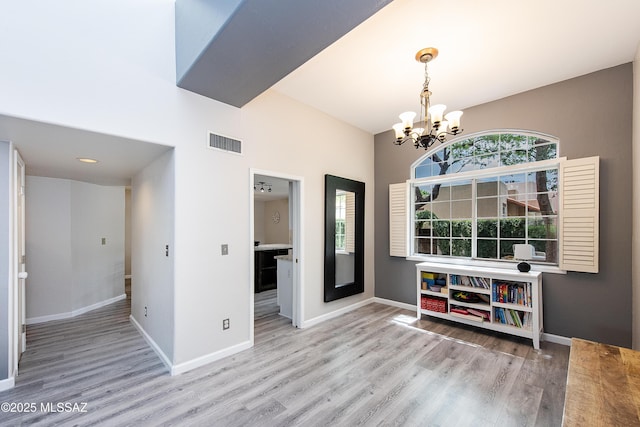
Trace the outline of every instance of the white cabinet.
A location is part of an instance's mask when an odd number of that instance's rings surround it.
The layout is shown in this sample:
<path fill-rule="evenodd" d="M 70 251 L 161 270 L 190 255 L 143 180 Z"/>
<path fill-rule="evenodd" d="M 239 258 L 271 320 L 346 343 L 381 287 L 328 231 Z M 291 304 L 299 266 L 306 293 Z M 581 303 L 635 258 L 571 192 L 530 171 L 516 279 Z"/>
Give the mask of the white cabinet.
<path fill-rule="evenodd" d="M 426 262 L 417 264 L 417 316 L 419 320 L 423 314 L 531 339 L 535 348 L 539 349 L 540 336 L 543 330 L 542 307 L 542 276 L 540 272 L 530 272 L 524 273 L 514 270 L 507 270 L 492 268 L 457 266 L 459 265 Z"/>

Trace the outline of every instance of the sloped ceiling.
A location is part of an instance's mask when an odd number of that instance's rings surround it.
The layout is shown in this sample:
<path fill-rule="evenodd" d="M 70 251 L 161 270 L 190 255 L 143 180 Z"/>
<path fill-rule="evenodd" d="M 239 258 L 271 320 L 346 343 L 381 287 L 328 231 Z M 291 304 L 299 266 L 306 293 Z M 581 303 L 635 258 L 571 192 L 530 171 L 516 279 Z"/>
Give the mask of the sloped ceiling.
<path fill-rule="evenodd" d="M 290 97 L 374 134 L 390 129 L 400 112 L 419 109 L 419 94 L 424 77 L 424 66 L 413 59 L 418 49 L 433 46 L 441 52 L 429 66 L 434 103 L 446 103 L 449 110 L 466 108 L 596 71 L 633 61 L 640 41 L 640 0 L 522 0 L 453 0 L 343 1 L 248 0 L 232 2 L 237 7 L 208 27 L 221 30 L 201 44 L 200 57 L 190 71 L 195 75 L 181 78 L 179 86 L 232 105 L 240 106 L 270 87 Z M 211 7 L 230 6 L 228 0 L 202 2 L 176 0 L 177 47 L 184 24 L 180 8 L 195 3 L 207 3 Z"/>
<path fill-rule="evenodd" d="M 176 0 L 176 56 L 177 86 L 237 107 L 241 107 L 334 42 L 392 0 L 327 0 L 317 1 L 285 0 L 224 0 L 218 1 Z"/>

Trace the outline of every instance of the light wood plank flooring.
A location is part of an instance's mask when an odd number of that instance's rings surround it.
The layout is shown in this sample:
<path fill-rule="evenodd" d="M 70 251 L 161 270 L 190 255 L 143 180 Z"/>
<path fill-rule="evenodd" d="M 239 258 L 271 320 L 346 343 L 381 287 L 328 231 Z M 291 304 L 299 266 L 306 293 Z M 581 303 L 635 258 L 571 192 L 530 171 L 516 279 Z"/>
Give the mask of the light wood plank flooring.
<path fill-rule="evenodd" d="M 164 366 L 129 322 L 129 300 L 65 321 L 28 326 L 28 350 L 23 356 L 15 389 L 0 393 L 0 402 L 35 403 L 39 411 L 24 414 L 0 413 L 0 425 L 156 426 L 161 425 L 240 426 L 421 426 L 560 426 L 562 417 L 569 348 L 543 341 L 541 351 L 534 350 L 530 341 L 465 327 L 438 320 L 415 320 L 413 312 L 374 303 L 316 326 L 302 330 L 291 327 L 289 320 L 274 313 L 256 317 L 255 346 L 251 349 L 179 376 L 171 377 Z M 40 405 L 59 402 L 86 403 L 86 413 L 42 412 Z"/>
<path fill-rule="evenodd" d="M 258 321 L 267 317 L 279 314 L 280 309 L 277 303 L 277 289 L 272 290 L 265 291 L 254 294 L 254 320 Z"/>

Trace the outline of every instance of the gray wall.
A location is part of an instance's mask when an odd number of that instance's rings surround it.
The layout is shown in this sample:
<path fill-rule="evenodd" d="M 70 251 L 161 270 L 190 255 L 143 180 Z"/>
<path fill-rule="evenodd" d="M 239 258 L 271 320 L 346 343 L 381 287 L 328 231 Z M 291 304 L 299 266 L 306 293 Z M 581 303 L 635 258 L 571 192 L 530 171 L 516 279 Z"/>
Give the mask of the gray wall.
<path fill-rule="evenodd" d="M 594 274 L 570 272 L 566 275 L 543 273 L 544 332 L 567 337 L 578 337 L 627 347 L 631 346 L 632 313 L 631 298 L 631 216 L 632 67 L 629 63 L 466 109 L 463 118 L 463 127 L 466 134 L 491 129 L 514 129 L 538 131 L 558 137 L 560 141 L 560 155 L 571 159 L 600 155 L 600 273 Z M 406 181 L 410 176 L 410 164 L 425 153 L 407 144 L 399 147 L 392 144 L 392 131 L 375 135 L 375 296 L 411 304 L 416 304 L 415 277 L 415 263 L 389 256 L 388 226 L 388 184 Z"/>

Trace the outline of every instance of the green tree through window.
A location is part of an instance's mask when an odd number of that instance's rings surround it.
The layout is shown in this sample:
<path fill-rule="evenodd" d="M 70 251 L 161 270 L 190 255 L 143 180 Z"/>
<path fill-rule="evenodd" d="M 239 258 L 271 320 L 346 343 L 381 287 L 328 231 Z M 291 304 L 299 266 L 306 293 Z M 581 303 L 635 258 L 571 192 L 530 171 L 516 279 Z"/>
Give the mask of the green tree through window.
<path fill-rule="evenodd" d="M 557 140 L 547 136 L 530 133 L 506 132 L 493 132 L 479 134 L 456 140 L 430 151 L 413 166 L 414 204 L 413 253 L 417 254 L 499 260 L 513 259 L 513 244 L 530 243 L 535 249 L 535 261 L 557 264 L 558 256 L 557 224 L 558 220 L 558 159 Z"/>

